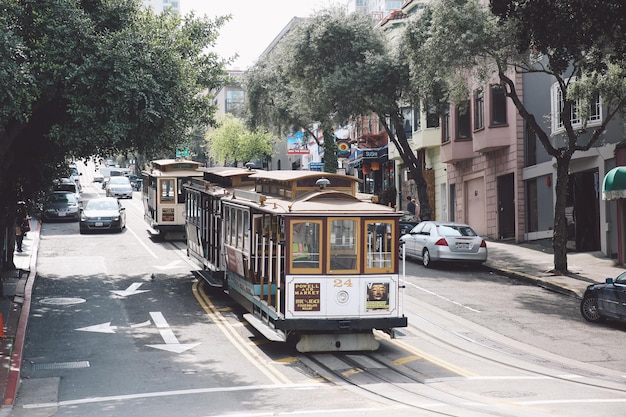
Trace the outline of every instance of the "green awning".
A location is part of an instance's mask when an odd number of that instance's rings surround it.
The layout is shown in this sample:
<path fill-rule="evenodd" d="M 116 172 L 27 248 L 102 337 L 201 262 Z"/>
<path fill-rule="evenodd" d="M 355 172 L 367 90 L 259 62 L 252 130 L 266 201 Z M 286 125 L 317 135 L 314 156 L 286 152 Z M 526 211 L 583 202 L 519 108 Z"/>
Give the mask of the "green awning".
<path fill-rule="evenodd" d="M 602 190 L 604 200 L 612 200 L 626 198 L 626 166 L 620 166 L 615 168 L 614 168 L 607 173 L 604 178 Z"/>

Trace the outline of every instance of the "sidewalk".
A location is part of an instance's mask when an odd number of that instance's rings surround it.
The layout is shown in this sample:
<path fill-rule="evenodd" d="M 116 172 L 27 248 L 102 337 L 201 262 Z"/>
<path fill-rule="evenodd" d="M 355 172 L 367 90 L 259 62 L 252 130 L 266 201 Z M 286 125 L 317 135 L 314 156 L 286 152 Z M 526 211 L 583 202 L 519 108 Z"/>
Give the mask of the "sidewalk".
<path fill-rule="evenodd" d="M 485 264 L 486 267 L 504 275 L 530 282 L 542 287 L 567 295 L 582 298 L 586 287 L 593 282 L 604 282 L 606 278 L 613 278 L 626 270 L 616 265 L 616 261 L 606 257 L 600 252 L 567 253 L 569 276 L 556 275 L 550 272 L 554 266 L 554 258 L 550 248 L 543 248 L 539 245 L 508 243 L 493 241 L 488 241 L 487 246 L 489 253 L 488 260 Z"/>
<path fill-rule="evenodd" d="M 36 263 L 39 240 L 40 223 L 33 219 L 31 223 L 31 229 L 25 237 L 22 246 L 23 252 L 14 254 L 14 263 L 17 269 L 2 274 L 1 279 L 2 291 L 0 295 L 0 312 L 2 316 L 2 333 L 0 339 L 0 394 L 2 394 L 2 403 L 0 407 L 0 416 L 5 416 L 9 412 L 13 405 L 19 384 L 20 376 L 20 370 L 28 317 L 30 312 L 30 298 L 36 273 Z"/>
<path fill-rule="evenodd" d="M 609 277 L 615 277 L 626 270 L 615 265 L 615 261 L 603 256 L 601 252 L 581 253 L 568 253 L 568 265 L 571 272 L 570 276 L 558 276 L 549 272 L 553 267 L 553 255 L 550 250 L 537 245 L 525 243 L 520 244 L 495 241 L 488 241 L 489 258 L 484 267 L 498 273 L 534 284 L 569 296 L 581 298 L 587 286 L 592 282 L 602 282 Z M 22 253 L 15 253 L 14 263 L 18 270 L 2 275 L 1 282 L 3 291 L 0 295 L 0 312 L 3 318 L 4 337 L 0 337 L 0 393 L 3 399 L 0 409 L 0 417 L 8 415 L 14 403 L 20 380 L 20 368 L 28 317 L 30 312 L 30 299 L 36 273 L 36 264 L 39 239 L 40 223 L 33 219 L 30 230 L 24 240 Z"/>

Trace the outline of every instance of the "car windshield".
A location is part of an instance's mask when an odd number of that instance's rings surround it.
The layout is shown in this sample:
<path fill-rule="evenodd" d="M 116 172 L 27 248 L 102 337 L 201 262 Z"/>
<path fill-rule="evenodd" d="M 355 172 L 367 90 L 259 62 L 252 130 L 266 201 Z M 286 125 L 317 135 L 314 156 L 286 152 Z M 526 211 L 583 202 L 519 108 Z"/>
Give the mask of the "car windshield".
<path fill-rule="evenodd" d="M 476 232 L 472 228 L 468 226 L 460 225 L 439 225 L 438 227 L 439 235 L 447 237 L 468 236 L 477 236 Z"/>
<path fill-rule="evenodd" d="M 53 194 L 50 199 L 51 202 L 58 203 L 76 203 L 76 198 L 74 194 L 66 193 L 56 193 L 58 194 Z"/>
<path fill-rule="evenodd" d="M 622 272 L 614 281 L 615 283 L 622 284 L 626 284 L 626 272 Z"/>
<path fill-rule="evenodd" d="M 76 190 L 76 186 L 73 184 L 69 183 L 61 183 L 56 186 L 55 189 L 59 191 L 64 191 L 75 192 Z"/>
<path fill-rule="evenodd" d="M 116 202 L 114 201 L 106 201 L 98 200 L 100 201 L 92 200 L 87 204 L 87 210 L 117 210 L 118 207 Z"/>
<path fill-rule="evenodd" d="M 108 182 L 111 184 L 130 184 L 129 179 L 125 177 L 111 177 L 110 181 Z"/>

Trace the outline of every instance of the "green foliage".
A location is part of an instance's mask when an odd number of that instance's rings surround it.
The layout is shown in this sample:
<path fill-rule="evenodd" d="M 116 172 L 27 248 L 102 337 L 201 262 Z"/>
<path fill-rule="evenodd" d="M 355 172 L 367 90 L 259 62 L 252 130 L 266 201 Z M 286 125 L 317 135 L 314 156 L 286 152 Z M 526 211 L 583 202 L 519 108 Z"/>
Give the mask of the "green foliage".
<path fill-rule="evenodd" d="M 244 122 L 230 114 L 225 114 L 218 119 L 218 127 L 212 130 L 207 133 L 207 151 L 211 158 L 222 164 L 227 165 L 237 162 L 247 163 L 247 162 L 259 159 L 263 160 L 267 156 L 271 156 L 274 142 L 274 136 L 268 133 L 264 133 L 257 129 L 253 130 L 248 130 L 245 126 Z"/>
<path fill-rule="evenodd" d="M 0 134 L 0 200 L 10 202 L 18 191 L 34 195 L 49 186 L 50 182 L 63 168 L 67 159 L 104 155 L 139 153 L 148 157 L 187 142 L 194 126 L 207 126 L 213 123 L 215 109 L 208 91 L 223 84 L 226 78 L 225 61 L 209 50 L 215 45 L 219 29 L 229 17 L 219 17 L 213 20 L 190 15 L 183 18 L 170 14 L 156 15 L 135 0 L 0 0 Z"/>
<path fill-rule="evenodd" d="M 280 133 L 289 130 L 310 129 L 315 122 L 319 122 L 325 132 L 344 124 L 352 117 L 377 111 L 382 118 L 391 113 L 398 111 L 398 101 L 402 94 L 404 75 L 408 74 L 407 68 L 393 60 L 382 33 L 374 26 L 370 15 L 354 13 L 349 15 L 341 8 L 331 8 L 317 12 L 312 18 L 298 22 L 269 54 L 261 58 L 246 74 L 244 82 L 249 112 L 249 122 L 251 126 L 263 125 Z M 333 158 L 324 169 L 336 169 L 336 159 L 326 149 L 324 159 Z"/>
<path fill-rule="evenodd" d="M 404 40 L 410 65 L 413 88 L 426 103 L 462 102 L 470 97 L 470 89 L 496 77 L 526 123 L 543 145 L 547 153 L 556 159 L 557 174 L 554 224 L 555 270 L 567 272 L 566 245 L 567 235 L 565 213 L 569 165 L 574 152 L 588 150 L 598 142 L 610 121 L 626 108 L 624 44 L 624 18 L 622 0 L 543 0 L 535 1 L 491 0 L 492 12 L 480 0 L 435 0 L 428 5 L 421 18 L 414 20 L 406 33 Z M 542 74 L 560 86 L 563 99 L 563 114 L 569 115 L 572 107 L 578 103 L 579 115 L 584 117 L 590 103 L 600 95 L 604 112 L 602 125 L 594 128 L 584 140 L 578 141 L 585 129 L 573 129 L 570 117 L 561 117 L 565 130 L 562 140 L 552 138 L 551 133 L 542 120 L 544 115 L 531 114 L 518 94 L 515 84 L 515 72 Z M 619 16 L 609 15 L 619 12 Z"/>
<path fill-rule="evenodd" d="M 17 181 L 9 178 L 22 163 L 25 148 L 30 159 L 41 163 L 30 168 L 44 172 L 48 163 L 53 167 L 67 158 L 83 158 L 91 156 L 137 152 L 148 156 L 185 142 L 195 126 L 206 126 L 214 123 L 214 107 L 207 91 L 222 84 L 226 77 L 223 67 L 227 63 L 208 50 L 214 45 L 218 35 L 217 31 L 228 18 L 197 18 L 192 15 L 183 18 L 170 14 L 156 15 L 132 0 L 121 0 L 80 2 L 61 0 L 2 0 L 0 54 L 8 65 L 0 70 L 0 137 L 5 145 L 0 150 L 0 180 Z"/>
<path fill-rule="evenodd" d="M 530 46 L 537 52 L 550 55 L 549 66 L 553 72 L 564 73 L 572 62 L 580 62 L 587 71 L 607 70 L 606 62 L 621 62 L 626 58 L 626 4 L 621 0 L 537 0 L 529 1 L 507 0 L 490 0 L 490 6 L 494 14 L 515 27 L 515 45 L 519 52 L 527 52 Z"/>

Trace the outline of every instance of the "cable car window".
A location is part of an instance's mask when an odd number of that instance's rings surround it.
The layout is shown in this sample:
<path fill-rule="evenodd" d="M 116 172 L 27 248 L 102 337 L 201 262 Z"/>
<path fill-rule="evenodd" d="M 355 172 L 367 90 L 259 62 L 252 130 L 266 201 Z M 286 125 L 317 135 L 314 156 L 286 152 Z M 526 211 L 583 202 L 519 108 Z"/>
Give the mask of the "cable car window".
<path fill-rule="evenodd" d="M 291 221 L 291 235 L 292 239 L 291 248 L 291 265 L 292 269 L 299 269 L 303 268 L 310 269 L 321 270 L 320 259 L 320 240 L 321 222 L 303 221 Z"/>
<path fill-rule="evenodd" d="M 236 239 L 236 247 L 241 250 L 245 249 L 244 248 L 244 243 L 243 234 L 244 236 L 243 212 L 241 209 L 237 209 L 236 212 L 237 216 L 236 221 L 237 232 Z"/>
<path fill-rule="evenodd" d="M 247 242 L 250 242 L 250 229 L 249 222 L 250 224 L 249 216 L 249 212 L 244 210 L 243 215 L 244 239 L 244 244 L 242 248 L 245 251 L 249 251 L 249 245 L 246 245 Z"/>
<path fill-rule="evenodd" d="M 224 228 L 225 226 L 224 235 L 224 239 L 226 244 L 230 244 L 231 232 L 231 212 L 230 207 L 225 207 L 224 212 Z"/>
<path fill-rule="evenodd" d="M 160 179 L 160 185 L 161 189 L 160 198 L 161 202 L 167 203 L 170 202 L 174 202 L 175 196 L 175 179 Z"/>
<path fill-rule="evenodd" d="M 368 221 L 366 224 L 367 231 L 366 246 L 366 272 L 390 272 L 393 264 L 393 259 L 395 238 L 393 240 L 393 222 L 389 221 Z"/>
<path fill-rule="evenodd" d="M 358 243 L 358 224 L 356 220 L 348 219 L 334 219 L 329 222 L 330 247 L 329 260 L 330 264 L 329 273 L 336 273 L 350 271 L 355 272 L 358 267 L 357 259 Z"/>
<path fill-rule="evenodd" d="M 177 199 L 178 203 L 184 203 L 185 201 L 185 195 L 183 185 L 183 181 L 188 181 L 188 179 L 186 178 L 181 178 L 177 180 L 178 186 L 178 192 Z"/>

